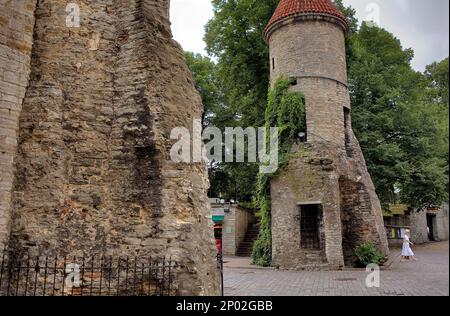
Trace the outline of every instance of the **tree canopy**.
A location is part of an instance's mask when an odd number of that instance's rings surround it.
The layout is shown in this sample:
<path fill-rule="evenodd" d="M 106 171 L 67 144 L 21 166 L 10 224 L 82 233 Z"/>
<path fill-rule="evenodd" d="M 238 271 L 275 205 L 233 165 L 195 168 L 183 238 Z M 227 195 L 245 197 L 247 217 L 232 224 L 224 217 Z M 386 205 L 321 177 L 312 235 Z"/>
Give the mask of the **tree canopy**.
<path fill-rule="evenodd" d="M 375 183 L 378 195 L 385 206 L 390 203 L 405 203 L 417 208 L 434 205 L 438 205 L 447 199 L 447 176 L 445 172 L 448 165 L 448 137 L 446 133 L 446 125 L 441 118 L 448 118 L 448 99 L 443 101 L 445 93 L 442 81 L 446 81 L 437 72 L 437 65 L 430 68 L 428 76 L 412 69 L 410 64 L 414 52 L 410 49 L 402 49 L 400 42 L 385 30 L 363 23 L 357 32 L 349 40 L 349 48 L 351 52 L 349 60 L 349 82 L 353 112 L 353 126 L 367 160 L 369 171 Z M 447 107 L 438 104 L 441 102 L 447 102 Z"/>

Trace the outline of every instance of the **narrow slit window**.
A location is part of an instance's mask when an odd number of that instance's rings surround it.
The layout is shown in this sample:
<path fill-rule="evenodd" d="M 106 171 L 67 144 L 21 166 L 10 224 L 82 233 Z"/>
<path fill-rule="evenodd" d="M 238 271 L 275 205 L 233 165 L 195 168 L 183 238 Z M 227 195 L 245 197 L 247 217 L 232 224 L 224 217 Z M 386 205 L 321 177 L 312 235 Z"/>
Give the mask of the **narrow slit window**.
<path fill-rule="evenodd" d="M 347 154 L 348 157 L 352 157 L 353 155 L 351 143 L 351 113 L 349 108 L 345 107 L 344 108 L 344 118 L 345 138 L 345 147 Z"/>

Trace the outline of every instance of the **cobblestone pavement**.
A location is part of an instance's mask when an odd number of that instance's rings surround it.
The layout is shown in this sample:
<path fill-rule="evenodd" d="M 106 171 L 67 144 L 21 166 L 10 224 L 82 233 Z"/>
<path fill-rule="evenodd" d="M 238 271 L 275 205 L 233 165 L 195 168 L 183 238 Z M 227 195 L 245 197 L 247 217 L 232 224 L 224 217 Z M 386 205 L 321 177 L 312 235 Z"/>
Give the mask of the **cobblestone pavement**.
<path fill-rule="evenodd" d="M 358 270 L 313 272 L 281 271 L 269 269 L 259 269 L 253 268 L 248 264 L 240 265 L 242 258 L 236 261 L 231 258 L 226 258 L 224 280 L 226 296 L 449 296 L 449 242 L 443 242 L 414 247 L 419 262 L 400 262 L 400 250 L 392 250 L 394 257 L 392 265 L 385 271 L 381 271 L 381 286 L 377 288 L 366 288 L 365 281 L 368 273 Z"/>

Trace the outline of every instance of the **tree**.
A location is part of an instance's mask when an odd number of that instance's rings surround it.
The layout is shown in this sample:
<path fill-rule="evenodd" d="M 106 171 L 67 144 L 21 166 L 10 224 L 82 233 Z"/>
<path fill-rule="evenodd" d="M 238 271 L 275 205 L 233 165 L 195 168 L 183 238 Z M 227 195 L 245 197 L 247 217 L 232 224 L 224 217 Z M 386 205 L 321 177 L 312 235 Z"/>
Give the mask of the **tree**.
<path fill-rule="evenodd" d="M 223 89 L 217 75 L 217 65 L 210 58 L 197 54 L 187 52 L 185 53 L 187 64 L 193 75 L 194 83 L 202 98 L 205 110 L 203 117 L 203 127 L 213 126 L 220 128 L 224 133 L 225 127 L 233 127 L 239 125 L 236 119 L 236 115 L 233 110 L 229 107 L 224 96 Z M 232 199 L 244 202 L 251 202 L 255 188 L 258 166 L 253 163 L 239 163 L 211 162 L 209 166 L 209 174 L 210 184 L 209 196 L 214 197 L 220 197 L 230 201 Z"/>
<path fill-rule="evenodd" d="M 220 87 L 222 107 L 216 108 L 220 110 L 214 113 L 214 125 L 223 130 L 227 127 L 255 127 L 264 126 L 264 119 L 269 81 L 269 65 L 268 48 L 263 38 L 263 31 L 277 5 L 280 0 L 213 0 L 214 17 L 207 23 L 205 39 L 208 54 L 218 60 L 214 70 L 216 83 Z M 210 194 L 214 196 L 220 196 L 226 199 L 236 199 L 241 202 L 250 202 L 256 188 L 258 166 L 253 163 L 221 163 L 212 165 L 210 169 L 211 190 Z"/>
<path fill-rule="evenodd" d="M 428 81 L 428 88 L 427 95 L 430 101 L 442 105 L 442 107 L 448 109 L 449 103 L 449 57 L 440 62 L 436 62 L 426 67 L 425 75 Z"/>
<path fill-rule="evenodd" d="M 191 71 L 193 76 L 195 86 L 202 98 L 204 109 L 203 118 L 202 116 L 203 127 L 217 125 L 227 117 L 225 113 L 226 109 L 224 102 L 224 96 L 216 75 L 216 64 L 209 58 L 200 54 L 195 54 L 191 52 L 185 52 L 185 56 L 188 67 Z"/>
<path fill-rule="evenodd" d="M 448 184 L 449 174 L 449 120 L 448 122 L 449 114 L 449 57 L 440 62 L 436 62 L 426 67 L 425 75 L 427 79 L 428 85 L 424 98 L 426 103 L 432 106 L 434 105 L 435 110 L 438 111 L 438 118 L 435 123 L 440 130 L 440 141 L 436 147 L 440 149 L 439 154 L 446 162 L 445 172 L 447 180 L 446 188 L 448 193 L 449 182 Z"/>
<path fill-rule="evenodd" d="M 263 32 L 277 5 L 280 0 L 213 0 L 214 16 L 206 26 L 205 40 L 209 54 L 217 58 L 217 77 L 221 84 L 229 108 L 235 115 L 241 126 L 263 126 L 267 92 L 269 81 L 269 65 L 268 48 L 263 39 Z"/>
<path fill-rule="evenodd" d="M 442 158 L 446 135 L 442 134 L 446 127 L 442 120 L 442 113 L 427 94 L 430 84 L 424 75 L 413 70 L 410 64 L 413 54 L 412 49 L 402 49 L 400 41 L 387 31 L 363 23 L 360 29 L 350 39 L 349 82 L 353 112 L 353 125 L 368 164 L 369 171 L 374 181 L 380 199 L 386 208 L 389 203 L 402 202 L 418 208 L 440 204 L 447 199 L 447 182 L 446 167 L 449 163 Z M 439 97 L 440 101 L 446 97 Z"/>

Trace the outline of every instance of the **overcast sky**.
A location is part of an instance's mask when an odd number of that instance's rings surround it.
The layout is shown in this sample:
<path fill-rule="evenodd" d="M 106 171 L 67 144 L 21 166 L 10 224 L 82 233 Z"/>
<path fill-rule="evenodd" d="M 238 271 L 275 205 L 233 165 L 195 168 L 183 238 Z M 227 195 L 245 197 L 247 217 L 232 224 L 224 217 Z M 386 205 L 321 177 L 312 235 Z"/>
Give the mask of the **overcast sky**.
<path fill-rule="evenodd" d="M 413 61 L 413 67 L 418 70 L 424 70 L 425 66 L 435 61 L 439 61 L 449 56 L 449 0 L 344 0 L 345 4 L 350 5 L 356 9 L 359 20 L 374 20 L 401 40 L 402 44 L 405 48 L 413 48 L 415 52 L 415 57 Z M 205 54 L 205 45 L 203 41 L 204 31 L 204 25 L 213 16 L 211 0 L 171 0 L 171 15 L 172 29 L 175 39 L 182 45 L 185 50 Z"/>

